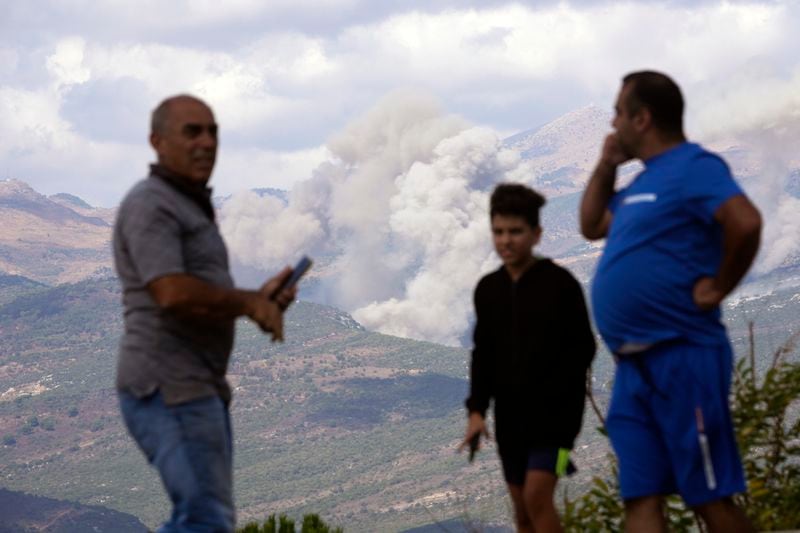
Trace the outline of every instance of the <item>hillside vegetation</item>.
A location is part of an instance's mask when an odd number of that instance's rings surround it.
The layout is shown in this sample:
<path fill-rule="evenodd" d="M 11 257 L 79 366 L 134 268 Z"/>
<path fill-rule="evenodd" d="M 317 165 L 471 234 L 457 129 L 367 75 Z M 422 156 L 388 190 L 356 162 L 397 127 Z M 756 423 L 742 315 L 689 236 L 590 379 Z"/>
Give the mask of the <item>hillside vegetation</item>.
<path fill-rule="evenodd" d="M 328 523 L 346 526 L 347 531 L 396 530 L 451 519 L 509 525 L 511 516 L 494 448 L 481 452 L 473 466 L 454 451 L 463 430 L 464 416 L 462 402 L 467 390 L 468 351 L 372 333 L 364 330 L 344 312 L 300 301 L 287 314 L 287 342 L 274 345 L 246 320 L 239 323 L 230 377 L 234 389 L 235 487 L 240 523 L 283 512 L 297 518 L 316 512 Z M 133 514 L 152 527 L 165 518 L 169 505 L 160 483 L 121 426 L 113 385 L 117 343 L 122 328 L 119 289 L 115 279 L 92 280 L 50 288 L 25 279 L 13 278 L 14 296 L 0 306 L 0 436 L 0 484 L 10 489 L 108 507 Z M 739 353 L 747 348 L 747 321 L 756 320 L 757 353 L 771 353 L 785 338 L 785 332 L 798 328 L 800 299 L 790 288 L 756 299 L 740 299 L 726 313 Z M 562 485 L 573 496 L 588 489 L 592 475 L 606 473 L 607 443 L 595 430 L 597 419 L 587 411 L 585 429 L 574 453 L 581 472 Z M 612 368 L 611 358 L 600 352 L 594 366 L 594 394 L 601 408 L 606 404 Z"/>

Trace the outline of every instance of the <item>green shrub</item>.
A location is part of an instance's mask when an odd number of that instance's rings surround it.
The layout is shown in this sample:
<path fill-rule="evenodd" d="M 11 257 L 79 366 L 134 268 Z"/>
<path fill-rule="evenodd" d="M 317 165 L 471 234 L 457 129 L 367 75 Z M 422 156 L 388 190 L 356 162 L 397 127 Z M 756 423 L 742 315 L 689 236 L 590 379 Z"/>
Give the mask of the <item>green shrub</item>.
<path fill-rule="evenodd" d="M 295 525 L 295 521 L 283 514 L 277 517 L 272 513 L 261 526 L 256 522 L 252 522 L 247 524 L 241 528 L 237 529 L 237 533 L 296 533 Z M 332 528 L 325 523 L 317 514 L 310 514 L 303 517 L 300 533 L 343 533 L 342 528 Z"/>
<path fill-rule="evenodd" d="M 751 326 L 751 345 L 749 357 L 738 362 L 734 375 L 733 416 L 740 448 L 743 452 L 743 461 L 748 483 L 748 493 L 736 497 L 737 503 L 742 507 L 759 530 L 786 530 L 800 528 L 800 417 L 798 411 L 798 401 L 800 397 L 800 362 L 787 361 L 787 356 L 795 350 L 800 334 L 795 334 L 774 353 L 763 378 L 759 378 L 755 365 Z"/>
<path fill-rule="evenodd" d="M 344 531 L 340 528 L 331 528 L 316 514 L 304 515 L 300 533 L 341 533 Z"/>

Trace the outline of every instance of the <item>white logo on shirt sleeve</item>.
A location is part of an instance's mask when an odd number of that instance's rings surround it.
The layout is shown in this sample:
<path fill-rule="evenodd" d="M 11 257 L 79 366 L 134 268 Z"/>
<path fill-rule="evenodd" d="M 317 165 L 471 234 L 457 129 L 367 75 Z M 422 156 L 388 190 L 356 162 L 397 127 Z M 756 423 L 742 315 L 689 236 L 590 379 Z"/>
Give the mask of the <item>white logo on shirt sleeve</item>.
<path fill-rule="evenodd" d="M 623 205 L 627 205 L 636 203 L 649 202 L 655 202 L 657 199 L 657 195 L 654 193 L 642 193 L 626 196 L 623 200 Z"/>

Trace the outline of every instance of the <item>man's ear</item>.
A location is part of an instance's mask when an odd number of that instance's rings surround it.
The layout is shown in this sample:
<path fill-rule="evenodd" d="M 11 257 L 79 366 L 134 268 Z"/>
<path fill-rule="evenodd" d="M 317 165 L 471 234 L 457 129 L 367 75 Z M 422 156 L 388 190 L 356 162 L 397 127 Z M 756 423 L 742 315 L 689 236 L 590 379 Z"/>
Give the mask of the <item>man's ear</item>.
<path fill-rule="evenodd" d="M 159 148 L 161 141 L 161 137 L 158 133 L 152 132 L 149 137 L 149 141 L 151 146 L 157 153 L 159 152 Z"/>
<path fill-rule="evenodd" d="M 633 118 L 633 122 L 636 129 L 641 132 L 649 129 L 652 124 L 652 115 L 650 110 L 646 107 L 641 107 L 637 112 Z"/>

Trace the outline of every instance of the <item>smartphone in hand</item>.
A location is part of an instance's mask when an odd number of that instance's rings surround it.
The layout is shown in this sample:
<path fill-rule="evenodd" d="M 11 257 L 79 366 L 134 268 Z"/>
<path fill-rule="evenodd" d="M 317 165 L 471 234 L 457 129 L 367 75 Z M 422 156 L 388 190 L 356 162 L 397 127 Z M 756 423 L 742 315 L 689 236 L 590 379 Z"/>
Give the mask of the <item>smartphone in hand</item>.
<path fill-rule="evenodd" d="M 290 289 L 295 286 L 300 279 L 310 268 L 313 262 L 308 256 L 303 256 L 294 267 L 290 275 L 275 291 L 272 296 L 272 299 L 283 290 Z"/>

